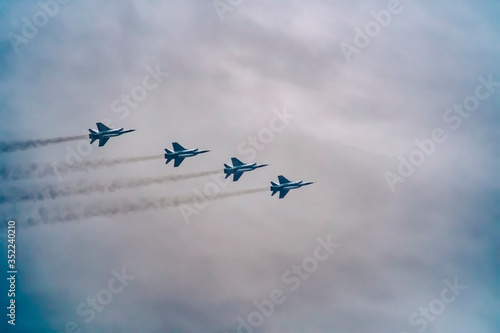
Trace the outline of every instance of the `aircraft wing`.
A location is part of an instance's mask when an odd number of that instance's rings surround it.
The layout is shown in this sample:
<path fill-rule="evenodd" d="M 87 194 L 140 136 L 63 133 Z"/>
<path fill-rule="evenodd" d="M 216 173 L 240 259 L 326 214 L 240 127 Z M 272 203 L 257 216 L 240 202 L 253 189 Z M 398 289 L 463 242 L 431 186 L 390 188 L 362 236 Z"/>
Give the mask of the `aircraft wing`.
<path fill-rule="evenodd" d="M 105 125 L 104 124 L 99 122 L 100 123 L 96 123 L 98 131 L 100 132 L 110 130 L 110 128 Z"/>
<path fill-rule="evenodd" d="M 174 151 L 179 151 L 186 150 L 185 148 L 178 143 L 176 142 L 174 142 L 172 143 Z"/>
<path fill-rule="evenodd" d="M 244 164 L 244 163 L 239 160 L 238 158 L 234 157 L 231 158 L 231 159 L 233 166 L 240 166 Z"/>
<path fill-rule="evenodd" d="M 109 139 L 109 137 L 101 137 L 99 140 L 99 147 L 101 147 L 105 145 Z"/>
<path fill-rule="evenodd" d="M 183 162 L 184 158 L 185 157 L 176 157 L 174 163 L 174 167 L 177 167 Z"/>
<path fill-rule="evenodd" d="M 278 179 L 280 183 L 280 184 L 289 183 L 290 181 L 288 179 L 281 175 L 280 176 L 279 174 Z"/>
<path fill-rule="evenodd" d="M 233 177 L 233 181 L 238 181 L 241 176 L 242 176 L 243 172 L 234 172 Z"/>
<path fill-rule="evenodd" d="M 289 191 L 290 190 L 281 190 L 280 192 L 279 199 L 281 199 L 285 197 Z"/>

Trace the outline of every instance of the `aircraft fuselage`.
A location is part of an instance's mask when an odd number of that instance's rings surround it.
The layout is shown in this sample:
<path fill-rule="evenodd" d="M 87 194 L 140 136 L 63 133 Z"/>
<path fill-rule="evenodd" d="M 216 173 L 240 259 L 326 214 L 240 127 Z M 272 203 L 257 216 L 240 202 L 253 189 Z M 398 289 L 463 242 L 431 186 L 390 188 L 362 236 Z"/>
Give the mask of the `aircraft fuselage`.
<path fill-rule="evenodd" d="M 125 130 L 122 128 L 118 129 L 115 129 L 97 132 L 95 133 L 91 133 L 89 134 L 89 138 L 114 137 L 119 136 L 126 133 L 132 132 L 135 130 Z"/>
<path fill-rule="evenodd" d="M 283 189 L 289 190 L 292 189 L 296 189 L 308 184 L 304 183 L 302 182 L 304 181 L 299 181 L 297 182 L 292 182 L 287 184 L 283 184 L 279 186 Z"/>
<path fill-rule="evenodd" d="M 270 189 L 272 192 L 272 197 L 275 193 L 279 192 L 280 194 L 279 199 L 283 199 L 290 190 L 299 188 L 303 186 L 313 184 L 313 182 L 309 182 L 298 181 L 294 182 L 283 182 L 279 184 L 272 182 L 271 181 L 271 185 Z M 281 177 L 280 181 L 286 180 L 284 177 L 280 176 Z"/>
<path fill-rule="evenodd" d="M 261 165 L 257 165 L 257 163 L 253 163 L 251 164 L 246 164 L 237 166 L 233 166 L 229 168 L 226 167 L 225 170 L 227 170 L 229 172 L 243 172 L 255 170 L 255 169 L 266 166 L 265 164 Z"/>
<path fill-rule="evenodd" d="M 202 153 L 208 152 L 208 150 L 202 151 L 201 151 L 198 149 L 188 149 L 190 150 L 176 151 L 169 153 L 168 152 L 164 155 L 167 157 L 167 156 L 172 157 L 182 157 L 180 158 L 192 157 Z"/>

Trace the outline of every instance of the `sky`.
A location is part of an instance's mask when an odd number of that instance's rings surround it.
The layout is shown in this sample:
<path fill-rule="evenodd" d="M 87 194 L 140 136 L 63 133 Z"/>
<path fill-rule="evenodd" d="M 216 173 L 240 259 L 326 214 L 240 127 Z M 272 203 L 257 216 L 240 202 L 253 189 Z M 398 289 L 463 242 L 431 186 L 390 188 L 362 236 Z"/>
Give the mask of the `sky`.
<path fill-rule="evenodd" d="M 7 297 L 10 283 L 2 278 L 0 332 L 64 332 L 351 333 L 372 332 L 395 333 L 497 333 L 500 329 L 500 184 L 499 180 L 500 34 L 500 5 L 497 1 L 429 0 L 196 1 L 39 1 L 0 2 L 0 148 L 15 150 L 0 152 L 0 249 L 2 276 L 7 277 L 8 220 L 16 221 L 16 298 Z M 166 164 L 162 154 L 174 143 L 212 151 L 186 160 L 178 169 Z M 110 140 L 105 146 L 89 145 L 88 132 L 98 122 L 135 131 Z M 270 165 L 244 174 L 238 182 L 223 179 L 222 166 L 233 158 Z M 282 200 L 270 195 L 269 184 L 279 176 L 316 183 L 292 191 Z M 15 298 L 15 325 L 9 323 L 6 306 Z"/>

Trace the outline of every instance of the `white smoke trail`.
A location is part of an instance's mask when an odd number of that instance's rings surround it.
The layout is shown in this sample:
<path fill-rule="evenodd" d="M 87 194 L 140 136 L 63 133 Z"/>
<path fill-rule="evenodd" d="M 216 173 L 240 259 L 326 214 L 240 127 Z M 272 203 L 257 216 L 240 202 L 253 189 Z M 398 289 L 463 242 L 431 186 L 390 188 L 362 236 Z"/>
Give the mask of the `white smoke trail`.
<path fill-rule="evenodd" d="M 76 165 L 79 166 L 86 169 L 86 170 L 90 169 L 94 169 L 102 167 L 107 167 L 122 164 L 126 164 L 133 163 L 162 158 L 164 157 L 163 153 L 162 155 L 155 155 L 136 157 L 123 158 L 109 159 L 105 159 L 93 161 L 86 161 Z"/>
<path fill-rule="evenodd" d="M 151 155 L 147 156 L 125 158 L 107 159 L 89 161 L 85 161 L 68 166 L 61 163 L 56 163 L 57 169 L 57 174 L 60 175 L 76 172 L 85 172 L 104 167 L 108 167 L 123 164 L 127 164 L 163 158 L 163 155 Z M 32 178 L 42 178 L 50 176 L 56 176 L 55 167 L 51 164 L 40 164 L 32 163 L 25 167 L 19 166 L 15 167 L 11 166 L 9 167 L 3 166 L 0 175 L 4 180 L 16 180 Z"/>
<path fill-rule="evenodd" d="M 89 137 L 86 135 L 81 135 L 77 136 L 61 137 L 46 139 L 41 139 L 20 141 L 8 142 L 0 142 L 0 152 L 3 153 L 10 152 L 21 151 L 29 149 L 37 148 L 59 143 L 78 140 L 86 139 Z"/>
<path fill-rule="evenodd" d="M 113 192 L 118 190 L 129 189 L 156 184 L 160 184 L 213 175 L 221 173 L 221 169 L 203 172 L 175 175 L 170 175 L 158 177 L 148 177 L 129 180 L 118 180 L 113 182 L 107 183 L 79 184 L 63 188 L 52 185 L 45 186 L 42 190 L 37 192 L 29 191 L 19 188 L 10 188 L 2 199 L 0 197 L 0 203 L 12 203 L 22 201 L 38 201 L 63 197 L 74 195 L 88 195 L 96 193 L 104 193 Z"/>
<path fill-rule="evenodd" d="M 95 217 L 109 217 L 117 215 L 124 215 L 143 212 L 150 210 L 157 210 L 175 207 L 188 204 L 198 204 L 202 202 L 220 200 L 227 198 L 268 191 L 268 187 L 259 188 L 221 193 L 213 196 L 201 197 L 197 195 L 191 195 L 179 197 L 165 197 L 149 200 L 144 200 L 125 202 L 121 201 L 112 204 L 106 203 L 96 205 L 72 207 L 59 208 L 49 211 L 43 207 L 39 211 L 40 217 L 35 217 L 27 218 L 29 225 L 46 224 L 50 224 L 60 222 L 67 222 L 87 219 Z"/>

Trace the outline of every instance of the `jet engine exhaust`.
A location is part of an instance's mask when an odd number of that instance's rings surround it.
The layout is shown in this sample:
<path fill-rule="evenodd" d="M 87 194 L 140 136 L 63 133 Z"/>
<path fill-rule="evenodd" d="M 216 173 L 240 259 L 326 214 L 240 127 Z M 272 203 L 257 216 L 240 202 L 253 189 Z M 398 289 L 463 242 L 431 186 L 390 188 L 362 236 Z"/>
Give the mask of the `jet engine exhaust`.
<path fill-rule="evenodd" d="M 118 202 L 111 204 L 107 204 L 93 205 L 85 207 L 68 207 L 60 212 L 55 213 L 55 211 L 49 212 L 45 209 L 40 213 L 41 217 L 37 218 L 32 217 L 28 219 L 30 225 L 45 224 L 83 220 L 95 217 L 109 217 L 117 215 L 125 215 L 134 213 L 138 213 L 150 210 L 157 210 L 176 207 L 183 205 L 196 204 L 200 202 L 213 201 L 256 193 L 263 192 L 268 192 L 268 187 L 260 188 L 221 193 L 213 196 L 201 197 L 198 195 L 192 195 L 180 197 L 163 197 L 151 200 L 139 200 L 126 203 L 122 202 Z"/>
<path fill-rule="evenodd" d="M 129 189 L 156 184 L 161 184 L 218 174 L 222 170 L 212 170 L 203 172 L 175 175 L 170 175 L 158 177 L 151 177 L 128 180 L 120 180 L 108 183 L 102 183 L 84 184 L 63 188 L 52 185 L 48 185 L 38 192 L 28 191 L 18 188 L 12 188 L 8 190 L 9 195 L 2 199 L 0 203 L 11 203 L 21 201 L 38 201 L 63 197 L 74 195 L 88 195 L 96 193 L 107 193 L 125 189 Z"/>
<path fill-rule="evenodd" d="M 78 136 L 60 137 L 47 139 L 27 140 L 23 141 L 5 142 L 0 142 L 0 152 L 3 153 L 19 151 L 23 151 L 29 149 L 37 148 L 55 144 L 72 141 L 87 139 L 87 135 L 80 135 Z"/>
<path fill-rule="evenodd" d="M 32 178 L 41 178 L 72 173 L 75 172 L 85 172 L 105 167 L 109 167 L 117 165 L 128 164 L 145 161 L 159 159 L 163 159 L 163 155 L 151 155 L 149 156 L 133 157 L 125 158 L 105 159 L 90 161 L 85 161 L 69 166 L 63 163 L 56 162 L 43 164 L 39 164 L 33 163 L 25 167 L 20 166 L 16 167 L 3 167 L 0 173 L 0 177 L 4 180 L 16 180 Z"/>

